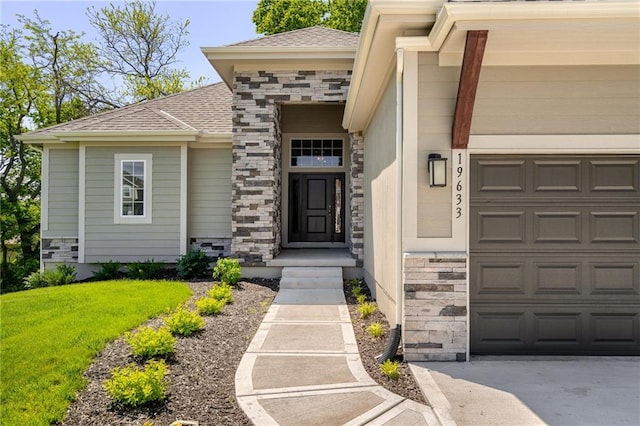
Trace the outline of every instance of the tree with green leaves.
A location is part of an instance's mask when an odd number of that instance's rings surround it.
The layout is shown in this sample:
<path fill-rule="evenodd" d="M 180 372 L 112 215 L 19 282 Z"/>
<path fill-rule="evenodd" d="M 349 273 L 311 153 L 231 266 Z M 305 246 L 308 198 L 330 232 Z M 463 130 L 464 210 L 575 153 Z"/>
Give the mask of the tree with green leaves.
<path fill-rule="evenodd" d="M 329 28 L 352 32 L 360 32 L 368 0 L 260 0 L 252 16 L 252 20 L 256 26 L 256 31 L 261 34 L 270 35 L 318 25 L 323 25 Z"/>
<path fill-rule="evenodd" d="M 2 257 L 2 291 L 20 287 L 22 277 L 38 267 L 40 218 L 41 160 L 39 151 L 21 142 L 18 135 L 34 128 L 43 127 L 82 117 L 94 112 L 111 106 L 108 102 L 88 95 L 105 92 L 95 79 L 98 71 L 95 66 L 97 55 L 94 46 L 80 42 L 80 36 L 70 31 L 53 31 L 48 21 L 41 19 L 36 11 L 33 18 L 19 16 L 18 20 L 22 25 L 22 29 L 12 29 L 2 25 L 0 31 L 0 212 L 2 223 L 0 228 Z"/>
<path fill-rule="evenodd" d="M 178 22 L 172 21 L 169 15 L 159 14 L 156 10 L 156 3 L 139 0 L 125 1 L 122 5 L 111 4 L 107 7 L 99 8 L 91 7 L 86 11 L 91 24 L 99 34 L 99 49 L 103 59 L 102 69 L 110 75 L 121 79 L 125 87 L 123 93 L 128 101 L 137 101 L 155 98 L 182 91 L 189 80 L 189 74 L 186 69 L 173 67 L 178 63 L 178 53 L 189 44 L 187 39 L 189 20 Z"/>

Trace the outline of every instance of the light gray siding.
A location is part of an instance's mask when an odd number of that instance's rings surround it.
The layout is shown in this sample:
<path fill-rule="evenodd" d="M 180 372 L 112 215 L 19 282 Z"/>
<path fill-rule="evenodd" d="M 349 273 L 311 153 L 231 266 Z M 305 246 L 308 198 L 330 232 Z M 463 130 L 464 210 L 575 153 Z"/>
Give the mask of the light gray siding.
<path fill-rule="evenodd" d="M 124 262 L 151 260 L 174 262 L 180 254 L 180 149 L 176 147 L 140 147 L 136 148 L 104 147 L 87 147 L 86 152 L 85 229 L 85 263 L 91 263 L 112 260 Z M 152 154 L 152 171 L 153 199 L 151 224 L 114 224 L 114 157 L 116 153 Z"/>
<path fill-rule="evenodd" d="M 232 161 L 231 149 L 189 149 L 189 234 L 190 238 L 199 237 L 231 237 L 231 177 Z"/>
<path fill-rule="evenodd" d="M 365 202 L 364 245 L 364 263 L 365 277 L 369 285 L 375 287 L 375 296 L 381 310 L 390 319 L 394 317 L 396 303 L 397 265 L 391 260 L 397 258 L 396 251 L 395 233 L 397 192 L 396 188 L 397 166 L 395 146 L 396 130 L 396 93 L 394 80 L 390 80 L 371 122 L 364 135 L 364 198 Z"/>
<path fill-rule="evenodd" d="M 78 233 L 78 150 L 68 149 L 49 149 L 49 168 L 48 178 L 48 229 L 42 232 L 43 237 L 76 237 Z"/>

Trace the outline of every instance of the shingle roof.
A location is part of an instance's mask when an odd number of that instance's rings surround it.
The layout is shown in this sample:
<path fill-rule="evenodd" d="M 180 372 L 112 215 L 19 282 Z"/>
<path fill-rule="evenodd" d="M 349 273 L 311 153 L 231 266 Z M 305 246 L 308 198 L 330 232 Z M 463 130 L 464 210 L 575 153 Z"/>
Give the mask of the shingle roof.
<path fill-rule="evenodd" d="M 319 26 L 315 26 L 272 35 L 228 45 L 224 47 L 237 47 L 241 46 L 252 47 L 356 47 L 358 43 L 359 34 Z"/>
<path fill-rule="evenodd" d="M 113 131 L 176 131 L 183 130 L 200 131 L 217 134 L 222 133 L 231 133 L 232 127 L 231 92 L 224 83 L 216 83 L 160 98 L 133 104 L 120 108 L 32 132 L 27 135 L 45 135 L 60 132 Z"/>

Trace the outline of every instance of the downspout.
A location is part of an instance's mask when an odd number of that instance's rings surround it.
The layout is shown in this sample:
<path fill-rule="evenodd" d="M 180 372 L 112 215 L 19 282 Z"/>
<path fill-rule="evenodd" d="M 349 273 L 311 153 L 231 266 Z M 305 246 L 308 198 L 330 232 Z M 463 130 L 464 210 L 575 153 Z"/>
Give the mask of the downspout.
<path fill-rule="evenodd" d="M 396 253 L 394 261 L 396 265 L 396 303 L 395 328 L 391 330 L 391 334 L 387 343 L 384 353 L 378 357 L 378 362 L 381 363 L 395 357 L 401 338 L 402 333 L 403 295 L 403 275 L 402 218 L 403 163 L 403 86 L 404 50 L 401 48 L 396 50 L 397 59 L 396 74 L 396 139 L 395 143 L 396 149 L 396 207 L 395 240 Z"/>
<path fill-rule="evenodd" d="M 403 85 L 404 63 L 404 49 L 401 48 L 396 50 L 397 58 L 396 83 L 396 159 L 397 163 L 396 170 L 396 198 L 397 202 L 396 207 L 396 227 L 395 231 L 396 241 L 396 280 L 397 284 L 396 305 L 396 327 L 399 329 L 402 323 L 403 287 L 403 250 L 402 243 L 403 219 L 402 215 L 403 189 Z"/>

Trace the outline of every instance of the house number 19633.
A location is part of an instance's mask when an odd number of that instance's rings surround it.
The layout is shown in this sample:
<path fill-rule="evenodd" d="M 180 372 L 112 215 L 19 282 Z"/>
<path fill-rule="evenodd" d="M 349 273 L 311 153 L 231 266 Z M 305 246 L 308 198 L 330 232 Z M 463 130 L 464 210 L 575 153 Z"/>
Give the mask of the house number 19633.
<path fill-rule="evenodd" d="M 455 199 L 455 218 L 458 219 L 462 217 L 463 213 L 463 201 L 464 179 L 464 164 L 462 152 L 458 152 L 454 157 L 454 165 L 455 187 L 455 191 L 454 195 Z"/>

